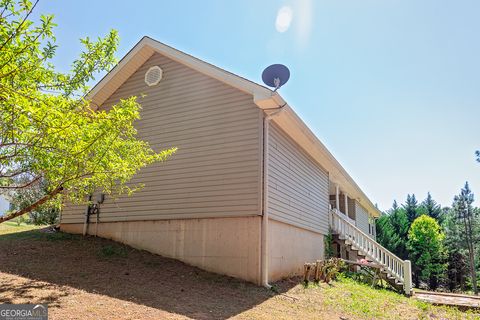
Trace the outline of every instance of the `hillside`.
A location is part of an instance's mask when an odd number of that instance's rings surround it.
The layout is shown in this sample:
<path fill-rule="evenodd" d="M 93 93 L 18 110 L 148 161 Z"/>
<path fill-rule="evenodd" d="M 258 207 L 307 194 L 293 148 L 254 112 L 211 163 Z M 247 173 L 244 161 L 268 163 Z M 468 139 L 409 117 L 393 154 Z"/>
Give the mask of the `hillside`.
<path fill-rule="evenodd" d="M 229 319 L 453 319 L 474 318 L 473 313 L 463 313 L 455 309 L 436 307 L 390 292 L 375 290 L 347 279 L 341 279 L 330 286 L 324 284 L 305 288 L 294 279 L 274 283 L 274 290 L 267 290 L 245 282 L 203 271 L 174 260 L 155 255 L 100 238 L 75 236 L 62 233 L 49 233 L 27 226 L 17 226 L 12 223 L 0 225 L 0 303 L 33 303 L 48 302 L 50 319 Z"/>

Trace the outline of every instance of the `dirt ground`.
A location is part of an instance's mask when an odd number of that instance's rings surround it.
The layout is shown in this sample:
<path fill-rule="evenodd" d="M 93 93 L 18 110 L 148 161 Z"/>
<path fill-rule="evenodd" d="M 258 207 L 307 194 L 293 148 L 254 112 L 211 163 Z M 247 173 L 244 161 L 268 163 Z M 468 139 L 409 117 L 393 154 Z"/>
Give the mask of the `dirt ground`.
<path fill-rule="evenodd" d="M 299 278 L 275 283 L 273 291 L 228 277 L 210 273 L 174 260 L 131 248 L 105 239 L 57 233 L 48 233 L 40 230 L 10 231 L 5 232 L 0 224 L 0 303 L 47 303 L 49 307 L 49 319 L 323 319 L 469 319 L 477 319 L 475 315 L 471 316 L 456 312 L 452 313 L 426 305 L 420 307 L 414 302 L 394 293 L 385 293 L 350 282 L 338 283 L 332 286 L 324 284 L 320 287 L 306 288 L 299 284 Z"/>
<path fill-rule="evenodd" d="M 48 303 L 50 319 L 182 319 L 186 318 L 203 319 L 225 319 L 238 315 L 271 297 L 273 292 L 232 278 L 209 273 L 174 260 L 133 249 L 105 239 L 90 237 L 85 238 L 61 233 L 49 234 L 34 230 L 0 236 L 0 303 Z"/>

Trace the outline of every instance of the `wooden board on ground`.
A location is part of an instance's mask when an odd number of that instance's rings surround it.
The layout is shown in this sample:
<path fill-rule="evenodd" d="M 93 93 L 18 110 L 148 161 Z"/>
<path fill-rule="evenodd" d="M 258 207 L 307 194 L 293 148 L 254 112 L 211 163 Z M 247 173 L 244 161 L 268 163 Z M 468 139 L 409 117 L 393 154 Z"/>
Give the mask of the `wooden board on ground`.
<path fill-rule="evenodd" d="M 464 307 L 475 308 L 480 308 L 480 297 L 476 296 L 446 293 L 432 292 L 415 291 L 414 296 L 417 299 L 434 304 L 439 305 L 447 305 Z"/>

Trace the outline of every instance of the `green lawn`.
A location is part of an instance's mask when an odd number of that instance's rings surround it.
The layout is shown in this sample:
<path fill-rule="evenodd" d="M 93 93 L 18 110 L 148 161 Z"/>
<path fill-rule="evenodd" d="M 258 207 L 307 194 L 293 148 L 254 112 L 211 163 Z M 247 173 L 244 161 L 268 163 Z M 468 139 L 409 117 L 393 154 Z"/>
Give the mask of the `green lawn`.
<path fill-rule="evenodd" d="M 0 235 L 17 233 L 19 232 L 28 231 L 32 230 L 47 227 L 45 226 L 41 226 L 29 225 L 22 223 L 19 226 L 16 222 L 10 221 L 6 221 L 8 222 L 0 223 Z"/>
<path fill-rule="evenodd" d="M 452 307 L 436 306 L 383 289 L 373 289 L 368 285 L 357 282 L 349 278 L 340 277 L 330 285 L 323 283 L 317 284 L 311 284 L 307 287 L 299 284 L 282 293 L 271 298 L 259 305 L 239 315 L 239 319 L 347 319 L 351 320 L 358 319 L 397 319 L 401 320 L 408 319 L 480 319 L 478 311 L 471 311 L 464 312 Z"/>
<path fill-rule="evenodd" d="M 375 290 L 367 285 L 358 283 L 348 278 L 340 278 L 337 282 L 335 287 L 329 287 L 324 289 L 325 304 L 331 306 L 337 310 L 349 311 L 350 314 L 362 318 L 377 319 L 381 318 L 402 319 L 402 316 L 409 315 L 413 319 L 415 315 L 420 319 L 438 318 L 457 319 L 469 318 L 474 319 L 474 314 L 470 312 L 464 313 L 455 308 L 434 306 L 428 303 L 404 296 L 388 290 Z"/>

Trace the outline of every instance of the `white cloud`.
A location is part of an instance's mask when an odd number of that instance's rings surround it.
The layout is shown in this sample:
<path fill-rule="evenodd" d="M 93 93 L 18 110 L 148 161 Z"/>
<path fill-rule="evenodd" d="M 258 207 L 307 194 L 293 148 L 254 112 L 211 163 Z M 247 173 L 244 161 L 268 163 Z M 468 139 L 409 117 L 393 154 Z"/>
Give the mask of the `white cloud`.
<path fill-rule="evenodd" d="M 293 12 L 291 8 L 288 6 L 284 6 L 279 9 L 279 10 L 277 14 L 275 25 L 277 31 L 281 33 L 286 32 L 290 27 L 292 20 L 293 16 Z"/>

